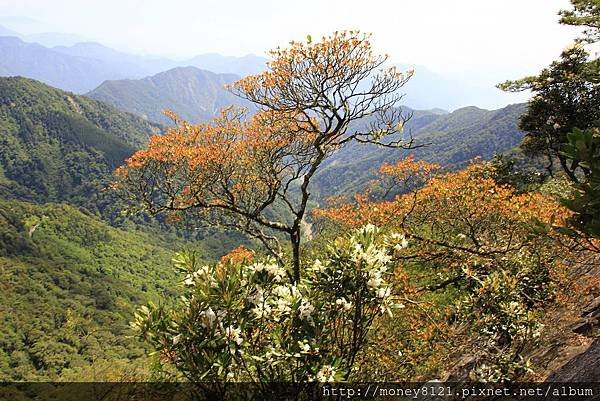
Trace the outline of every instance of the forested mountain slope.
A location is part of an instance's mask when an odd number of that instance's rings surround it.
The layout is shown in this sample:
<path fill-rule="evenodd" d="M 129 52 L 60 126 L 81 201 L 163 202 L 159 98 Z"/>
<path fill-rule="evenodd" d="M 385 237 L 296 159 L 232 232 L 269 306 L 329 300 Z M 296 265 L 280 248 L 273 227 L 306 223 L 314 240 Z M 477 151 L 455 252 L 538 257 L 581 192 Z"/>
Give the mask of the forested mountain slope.
<path fill-rule="evenodd" d="M 98 361 L 111 360 L 113 364 L 120 360 L 132 360 L 144 354 L 141 345 L 130 338 L 128 323 L 132 319 L 133 305 L 143 304 L 152 299 L 173 299 L 177 290 L 177 276 L 170 263 L 173 253 L 185 244 L 173 237 L 147 233 L 132 229 L 125 231 L 113 228 L 95 217 L 64 204 L 37 205 L 13 200 L 0 200 L 0 364 L 0 380 L 56 380 L 60 374 L 70 369 L 76 373 Z"/>
<path fill-rule="evenodd" d="M 319 191 L 321 199 L 334 195 L 344 194 L 348 195 L 360 192 L 377 173 L 378 168 L 384 163 L 391 163 L 412 154 L 418 159 L 439 164 L 448 169 L 463 167 L 471 160 L 477 157 L 490 160 L 494 154 L 504 152 L 518 145 L 522 139 L 524 134 L 518 129 L 518 122 L 527 105 L 516 104 L 497 110 L 490 111 L 472 107 L 463 108 L 448 114 L 429 112 L 415 112 L 404 129 L 412 133 L 415 145 L 426 145 L 426 146 L 410 150 L 389 149 L 372 146 L 355 145 L 344 148 L 329 159 L 323 169 L 318 172 L 315 181 L 315 186 Z"/>
<path fill-rule="evenodd" d="M 232 74 L 218 74 L 193 67 L 178 67 L 153 76 L 137 80 L 123 80 L 107 81 L 86 95 L 94 99 L 102 101 L 124 110 L 134 113 L 155 122 L 165 124 L 172 124 L 171 119 L 162 113 L 166 108 L 178 114 L 181 118 L 195 123 L 212 119 L 224 108 L 234 104 L 248 106 L 249 104 L 225 89 L 224 86 L 238 80 L 239 76 Z"/>
<path fill-rule="evenodd" d="M 109 180 L 113 170 L 138 147 L 145 143 L 151 134 L 161 133 L 162 127 L 97 101 L 56 89 L 30 79 L 15 77 L 0 79 L 0 196 L 37 202 L 62 201 L 85 206 L 90 210 L 102 208 L 97 202 L 97 196 Z"/>

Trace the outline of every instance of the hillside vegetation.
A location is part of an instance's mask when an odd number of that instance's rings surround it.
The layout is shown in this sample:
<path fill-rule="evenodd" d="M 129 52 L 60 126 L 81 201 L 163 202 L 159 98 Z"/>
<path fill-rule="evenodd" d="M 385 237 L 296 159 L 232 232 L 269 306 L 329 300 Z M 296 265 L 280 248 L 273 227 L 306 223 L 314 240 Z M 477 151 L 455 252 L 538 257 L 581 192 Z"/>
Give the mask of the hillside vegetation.
<path fill-rule="evenodd" d="M 169 264 L 175 250 L 184 246 L 183 242 L 171 237 L 133 230 L 125 231 L 113 228 L 95 217 L 64 204 L 36 205 L 18 201 L 0 200 L 0 290 L 2 297 L 0 304 L 0 377 L 4 380 L 54 380 L 69 369 L 77 371 L 101 360 L 134 360 L 143 354 L 142 346 L 130 338 L 128 323 L 132 317 L 132 305 L 158 299 L 174 299 L 177 290 L 175 273 Z"/>
<path fill-rule="evenodd" d="M 516 104 L 497 110 L 485 110 L 474 107 L 463 108 L 447 114 L 433 111 L 425 111 L 413 112 L 413 116 L 404 129 L 412 134 L 416 145 L 425 145 L 423 147 L 407 150 L 354 145 L 348 146 L 332 156 L 315 178 L 315 187 L 319 190 L 321 199 L 340 194 L 350 195 L 363 190 L 371 179 L 375 178 L 378 168 L 385 163 L 393 163 L 409 155 L 414 155 L 416 159 L 439 164 L 448 169 L 457 169 L 465 166 L 474 158 L 490 159 L 496 154 L 510 150 L 519 144 L 524 134 L 518 127 L 519 118 L 526 108 L 525 104 Z"/>
<path fill-rule="evenodd" d="M 0 189 L 0 196 L 37 202 L 62 201 L 85 206 L 90 210 L 99 210 L 104 207 L 98 197 L 104 187 L 108 183 L 113 170 L 138 147 L 147 142 L 149 136 L 161 132 L 161 127 L 100 102 L 59 90 L 29 79 L 18 78 L 0 78 Z"/>
<path fill-rule="evenodd" d="M 221 109 L 233 104 L 242 105 L 249 104 L 226 90 L 224 86 L 238 80 L 239 76 L 232 74 L 218 74 L 193 67 L 178 67 L 153 76 L 137 80 L 123 80 L 107 81 L 86 95 L 92 98 L 104 102 L 119 108 L 141 116 L 151 121 L 163 124 L 173 124 L 172 120 L 162 112 L 166 109 L 172 110 L 182 118 L 191 122 L 198 122 L 210 120 L 218 115 Z"/>

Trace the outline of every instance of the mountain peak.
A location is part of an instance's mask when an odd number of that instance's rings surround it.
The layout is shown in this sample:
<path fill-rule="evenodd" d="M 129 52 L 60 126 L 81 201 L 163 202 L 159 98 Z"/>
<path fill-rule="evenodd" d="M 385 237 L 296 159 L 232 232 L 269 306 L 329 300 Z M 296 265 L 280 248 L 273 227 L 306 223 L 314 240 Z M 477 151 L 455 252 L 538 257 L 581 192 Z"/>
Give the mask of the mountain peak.
<path fill-rule="evenodd" d="M 224 108 L 235 104 L 249 107 L 251 106 L 223 88 L 229 84 L 239 79 L 239 75 L 223 73 L 216 73 L 198 68 L 194 66 L 183 66 L 173 68 L 155 75 L 140 79 L 128 79 L 107 81 L 86 95 L 90 97 L 113 105 L 144 117 L 152 121 L 163 124 L 169 124 L 173 122 L 162 113 L 166 109 L 172 110 L 182 118 L 191 122 L 201 122 L 211 120 Z"/>

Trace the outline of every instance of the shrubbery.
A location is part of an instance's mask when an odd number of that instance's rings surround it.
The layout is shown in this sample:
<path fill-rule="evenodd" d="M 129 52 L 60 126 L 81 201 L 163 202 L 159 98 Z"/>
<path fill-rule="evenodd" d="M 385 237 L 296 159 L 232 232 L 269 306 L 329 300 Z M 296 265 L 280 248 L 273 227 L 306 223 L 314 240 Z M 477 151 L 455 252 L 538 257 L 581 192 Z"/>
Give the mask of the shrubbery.
<path fill-rule="evenodd" d="M 239 253 L 216 264 L 201 266 L 192 254 L 179 254 L 175 261 L 177 268 L 184 273 L 185 294 L 177 308 L 151 306 L 140 309 L 133 325 L 160 353 L 162 362 L 173 365 L 188 380 L 213 382 L 230 381 L 275 382 L 336 381 L 350 379 L 356 356 L 368 343 L 369 330 L 377 316 L 391 313 L 397 306 L 393 284 L 390 280 L 395 264 L 392 259 L 395 247 L 405 246 L 400 236 L 386 236 L 370 224 L 334 241 L 328 248 L 324 258 L 314 260 L 301 282 L 295 284 L 284 269 L 271 259 L 254 261 L 251 252 Z"/>

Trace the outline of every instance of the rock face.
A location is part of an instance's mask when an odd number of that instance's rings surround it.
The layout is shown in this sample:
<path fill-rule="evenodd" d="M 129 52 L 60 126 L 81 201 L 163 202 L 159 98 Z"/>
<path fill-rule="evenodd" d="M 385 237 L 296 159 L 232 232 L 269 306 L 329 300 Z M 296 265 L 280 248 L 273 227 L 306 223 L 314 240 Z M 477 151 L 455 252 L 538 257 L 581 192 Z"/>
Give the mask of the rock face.
<path fill-rule="evenodd" d="M 600 338 L 596 338 L 586 351 L 576 356 L 560 368 L 554 372 L 547 378 L 547 382 L 600 382 Z"/>
<path fill-rule="evenodd" d="M 574 356 L 563 365 L 550 374 L 546 380 L 549 382 L 600 382 L 600 297 L 595 297 L 587 307 L 583 308 L 581 315 L 581 320 L 574 325 L 572 329 L 574 333 L 580 336 L 590 338 L 591 342 L 587 348 Z"/>
<path fill-rule="evenodd" d="M 591 253 L 580 263 L 572 263 L 569 267 L 569 280 L 574 286 L 569 288 L 568 301 L 564 304 L 559 304 L 556 309 L 550 310 L 544 320 L 543 338 L 537 343 L 530 344 L 523 354 L 533 362 L 535 373 L 517 380 L 527 382 L 564 383 L 600 383 L 600 256 Z M 447 376 L 443 377 L 443 381 L 460 382 L 469 381 L 468 377 L 476 360 L 476 355 L 465 355 L 449 368 Z"/>
<path fill-rule="evenodd" d="M 583 308 L 580 309 L 579 318 L 571 327 L 572 335 L 581 338 L 586 346 L 557 348 L 559 358 L 567 361 L 547 376 L 546 382 L 600 382 L 600 290 L 597 284 L 600 280 L 600 258 L 594 257 L 586 266 L 583 266 L 571 279 L 593 286 L 596 290 L 590 290 Z"/>

